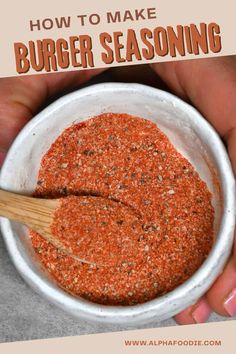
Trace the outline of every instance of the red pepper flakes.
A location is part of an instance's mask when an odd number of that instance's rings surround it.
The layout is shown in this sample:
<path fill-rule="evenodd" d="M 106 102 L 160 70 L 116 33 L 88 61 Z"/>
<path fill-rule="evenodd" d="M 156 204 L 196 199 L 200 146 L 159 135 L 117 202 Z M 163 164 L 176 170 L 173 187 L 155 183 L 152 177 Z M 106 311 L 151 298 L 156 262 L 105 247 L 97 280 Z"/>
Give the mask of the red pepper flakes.
<path fill-rule="evenodd" d="M 56 216 L 58 224 L 54 222 L 53 229 L 55 234 L 82 258 L 95 263 L 89 265 L 78 261 L 61 253 L 36 233 L 31 233 L 33 246 L 41 261 L 59 286 L 75 296 L 80 296 L 94 302 L 113 305 L 131 305 L 147 301 L 172 290 L 186 280 L 196 271 L 206 258 L 213 244 L 213 232 L 214 212 L 211 202 L 211 195 L 206 186 L 192 166 L 174 147 L 153 122 L 125 114 L 116 114 L 108 113 L 71 126 L 62 133 L 42 159 L 36 196 L 45 197 L 57 197 L 69 195 L 84 195 L 83 200 L 86 205 L 76 205 L 75 199 L 71 197 L 62 202 L 62 208 Z M 76 213 L 81 216 L 80 222 L 76 222 L 75 217 Z M 100 208 L 110 205 L 108 209 L 100 212 Z M 70 208 L 63 217 L 63 208 Z M 66 228 L 65 234 L 62 228 L 63 220 Z M 135 224 L 134 230 L 131 223 Z"/>

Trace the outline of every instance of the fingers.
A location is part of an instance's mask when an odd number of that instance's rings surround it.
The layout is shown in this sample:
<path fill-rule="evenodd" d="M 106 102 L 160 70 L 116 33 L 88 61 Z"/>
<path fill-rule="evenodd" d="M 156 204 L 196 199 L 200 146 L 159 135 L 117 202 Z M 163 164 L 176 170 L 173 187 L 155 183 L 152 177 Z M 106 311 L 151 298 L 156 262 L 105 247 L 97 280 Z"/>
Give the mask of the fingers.
<path fill-rule="evenodd" d="M 223 57 L 219 58 L 215 58 L 181 61 L 169 63 L 163 63 L 153 64 L 152 67 L 178 96 L 189 100 L 194 104 L 219 132 L 223 137 L 236 126 L 236 61 L 235 57 Z"/>
<path fill-rule="evenodd" d="M 208 292 L 207 294 L 207 298 L 210 305 L 214 311 L 223 316 L 236 316 L 236 243 L 235 241 L 233 253 L 230 260 L 226 266 L 223 273 L 219 277 Z M 236 129 L 232 129 L 227 135 L 226 137 L 228 145 L 228 148 L 235 174 L 236 172 Z"/>
<path fill-rule="evenodd" d="M 50 97 L 66 90 L 73 89 L 104 70 L 89 70 L 85 71 L 63 73 L 17 77 L 0 79 L 0 166 L 3 161 L 6 152 L 17 134 L 28 121 L 40 108 L 46 101 Z"/>
<path fill-rule="evenodd" d="M 206 321 L 210 315 L 211 309 L 220 315 L 229 317 L 232 316 L 236 316 L 236 244 L 234 251 L 231 257 L 224 270 L 207 293 L 206 296 L 201 299 L 194 305 L 188 308 L 177 315 L 175 317 L 176 322 L 180 324 L 187 324 L 202 323 Z"/>
<path fill-rule="evenodd" d="M 225 269 L 221 276 L 219 277 L 208 292 L 207 295 L 207 299 L 210 305 L 214 310 L 214 311 L 223 316 L 236 316 L 236 259 L 232 256 Z"/>
<path fill-rule="evenodd" d="M 201 299 L 194 305 L 183 311 L 177 315 L 175 317 L 176 322 L 180 324 L 188 324 L 201 323 L 206 322 L 210 315 L 212 309 L 217 313 L 222 316 L 236 316 L 236 257 L 232 256 L 221 275 L 218 278 L 211 288 L 207 293 L 206 296 Z M 236 255 L 236 252 L 233 254 Z"/>
<path fill-rule="evenodd" d="M 198 301 L 195 305 L 191 306 L 175 316 L 175 319 L 177 323 L 182 325 L 189 324 L 203 323 L 207 321 L 211 313 L 211 309 L 206 298 L 204 297 Z"/>

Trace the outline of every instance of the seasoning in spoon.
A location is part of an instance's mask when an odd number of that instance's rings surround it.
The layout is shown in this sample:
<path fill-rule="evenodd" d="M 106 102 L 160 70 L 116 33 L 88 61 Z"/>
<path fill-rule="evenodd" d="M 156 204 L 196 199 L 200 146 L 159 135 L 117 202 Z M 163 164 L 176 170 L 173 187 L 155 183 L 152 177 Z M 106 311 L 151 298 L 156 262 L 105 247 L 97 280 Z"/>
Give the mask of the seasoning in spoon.
<path fill-rule="evenodd" d="M 108 113 L 71 126 L 62 133 L 43 157 L 39 173 L 36 197 L 57 197 L 71 195 L 84 195 L 85 205 L 77 207 L 73 202 L 73 197 L 62 203 L 62 210 L 58 210 L 57 221 L 53 227 L 55 234 L 82 258 L 94 261 L 96 264 L 85 264 L 63 254 L 36 233 L 31 233 L 32 244 L 42 263 L 56 281 L 59 286 L 75 296 L 79 296 L 94 302 L 112 305 L 131 305 L 144 302 L 171 291 L 190 277 L 201 265 L 209 253 L 213 243 L 213 232 L 214 212 L 211 202 L 211 193 L 191 164 L 175 148 L 164 133 L 151 121 L 125 114 Z M 84 216 L 80 224 L 75 221 L 77 212 Z M 100 214 L 100 209 L 106 205 L 112 208 Z M 62 229 L 64 216 L 66 220 Z M 132 230 L 132 222 L 136 223 Z"/>
<path fill-rule="evenodd" d="M 131 265 L 137 260 L 146 261 L 142 254 L 145 252 L 144 247 L 140 244 L 139 239 L 144 232 L 142 228 L 142 223 L 137 213 L 132 209 L 119 202 L 113 201 L 109 199 L 96 196 L 71 196 L 60 199 L 60 207 L 55 211 L 53 222 L 51 226 L 51 231 L 67 250 L 68 248 L 74 256 L 96 265 L 113 267 L 118 266 L 126 262 Z"/>

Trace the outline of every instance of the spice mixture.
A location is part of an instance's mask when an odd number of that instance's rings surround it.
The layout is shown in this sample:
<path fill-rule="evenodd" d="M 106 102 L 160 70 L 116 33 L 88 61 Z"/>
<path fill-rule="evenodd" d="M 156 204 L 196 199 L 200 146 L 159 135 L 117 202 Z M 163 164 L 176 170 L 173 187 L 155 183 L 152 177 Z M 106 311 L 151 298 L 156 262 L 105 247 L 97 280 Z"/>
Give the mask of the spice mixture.
<path fill-rule="evenodd" d="M 190 277 L 200 266 L 208 254 L 213 244 L 213 230 L 214 212 L 211 202 L 211 195 L 206 186 L 192 166 L 174 147 L 153 122 L 125 114 L 116 114 L 108 113 L 73 125 L 61 134 L 42 159 L 35 196 L 50 198 L 50 197 L 71 196 L 61 200 L 61 206 L 56 213 L 52 227 L 52 231 L 66 246 L 71 248 L 76 255 L 92 263 L 83 263 L 62 253 L 36 233 L 31 232 L 32 244 L 41 261 L 58 284 L 68 292 L 76 296 L 80 296 L 94 302 L 113 305 L 131 305 L 148 301 L 173 289 Z"/>
<path fill-rule="evenodd" d="M 143 232 L 142 227 L 142 223 L 139 219 L 138 215 L 130 208 L 119 202 L 113 201 L 107 198 L 88 196 L 77 197 L 70 196 L 61 200 L 61 205 L 55 213 L 53 222 L 51 226 L 52 234 L 57 236 L 66 248 L 71 250 L 72 254 L 93 264 L 107 266 L 116 266 L 128 261 L 132 265 L 134 260 L 138 259 L 143 260 L 143 246 L 140 242 L 140 236 Z"/>

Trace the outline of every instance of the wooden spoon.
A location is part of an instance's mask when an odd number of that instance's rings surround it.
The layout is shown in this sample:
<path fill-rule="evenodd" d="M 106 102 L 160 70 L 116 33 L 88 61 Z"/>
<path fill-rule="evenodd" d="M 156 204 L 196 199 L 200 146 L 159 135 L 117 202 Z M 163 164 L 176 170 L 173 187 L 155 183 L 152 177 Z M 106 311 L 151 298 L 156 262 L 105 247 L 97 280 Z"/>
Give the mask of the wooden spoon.
<path fill-rule="evenodd" d="M 58 239 L 52 235 L 50 227 L 52 223 L 55 211 L 59 206 L 59 199 L 49 200 L 51 199 L 42 199 L 30 197 L 25 196 L 2 190 L 0 190 L 0 215 L 9 219 L 14 220 L 23 224 L 27 226 L 31 229 L 39 233 L 44 239 L 48 241 L 54 246 L 65 254 L 70 256 L 81 262 L 89 264 L 94 264 L 83 259 L 79 258 L 72 253 L 69 249 L 62 245 Z"/>

